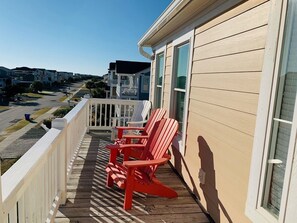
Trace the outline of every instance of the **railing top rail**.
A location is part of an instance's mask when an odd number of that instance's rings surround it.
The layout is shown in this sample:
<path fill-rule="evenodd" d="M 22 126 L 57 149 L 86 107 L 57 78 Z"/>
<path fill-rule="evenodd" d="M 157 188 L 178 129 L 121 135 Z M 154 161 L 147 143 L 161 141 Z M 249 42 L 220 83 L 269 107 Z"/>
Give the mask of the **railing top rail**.
<path fill-rule="evenodd" d="M 64 117 L 67 121 L 67 123 L 68 123 L 77 116 L 78 113 L 83 110 L 82 108 L 88 103 L 88 99 L 82 98 L 82 99 L 69 113 L 64 116 Z"/>
<path fill-rule="evenodd" d="M 90 101 L 92 103 L 97 103 L 95 102 L 100 103 L 110 104 L 121 105 L 134 105 L 138 103 L 139 102 L 141 101 L 137 100 L 130 100 L 114 99 L 103 99 L 95 98 L 91 98 Z"/>
<path fill-rule="evenodd" d="M 6 172 L 1 176 L 2 186 L 2 194 L 3 208 L 8 211 L 16 202 L 22 195 L 27 188 L 27 186 L 37 172 L 39 167 L 45 162 L 48 154 L 54 148 L 53 145 L 58 138 L 59 134 L 62 131 L 53 128 L 38 141 Z"/>

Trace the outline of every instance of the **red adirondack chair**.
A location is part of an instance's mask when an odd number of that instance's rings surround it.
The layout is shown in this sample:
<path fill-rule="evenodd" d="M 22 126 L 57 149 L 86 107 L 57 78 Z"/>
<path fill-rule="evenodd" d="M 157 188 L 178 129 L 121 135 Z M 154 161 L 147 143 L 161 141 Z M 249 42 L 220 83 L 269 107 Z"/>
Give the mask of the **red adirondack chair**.
<path fill-rule="evenodd" d="M 146 144 L 148 138 L 151 133 L 156 122 L 160 121 L 164 117 L 166 113 L 165 109 L 160 108 L 153 111 L 145 126 L 146 127 L 117 127 L 119 140 L 118 138 L 115 142 L 115 144 L 121 145 L 119 144 L 131 144 L 132 140 L 135 139 L 137 140 L 136 144 Z M 135 158 L 139 158 L 142 150 L 138 148 L 133 148 L 135 149 L 131 149 L 131 153 L 128 155 Z M 138 130 L 142 133 L 140 135 L 134 134 L 127 135 L 123 135 L 124 130 Z M 127 157 L 128 153 L 123 153 L 127 155 L 123 157 L 125 161 L 129 159 L 129 157 Z M 123 151 L 119 149 L 119 153 Z"/>
<path fill-rule="evenodd" d="M 110 151 L 110 159 L 106 168 L 107 176 L 107 181 L 106 183 L 108 187 L 112 187 L 115 182 L 118 187 L 125 190 L 125 196 L 123 208 L 126 210 L 131 209 L 132 205 L 132 201 L 133 191 L 171 198 L 177 197 L 177 193 L 172 189 L 164 185 L 156 178 L 155 173 L 159 165 L 166 163 L 169 159 L 166 154 L 171 143 L 178 130 L 178 123 L 176 120 L 167 118 L 157 122 L 154 126 L 151 134 L 148 139 L 147 143 L 145 145 L 141 144 L 110 145 L 106 146 Z M 134 147 L 135 146 L 144 147 L 140 160 L 124 161 L 122 164 L 116 161 L 119 146 L 122 147 L 125 152 Z"/>

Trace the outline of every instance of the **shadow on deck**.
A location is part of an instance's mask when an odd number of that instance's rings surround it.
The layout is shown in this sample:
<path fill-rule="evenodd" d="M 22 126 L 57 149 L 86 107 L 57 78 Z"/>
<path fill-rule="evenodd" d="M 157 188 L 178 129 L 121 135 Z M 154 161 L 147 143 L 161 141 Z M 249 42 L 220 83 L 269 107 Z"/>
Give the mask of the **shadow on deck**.
<path fill-rule="evenodd" d="M 108 222 L 112 223 L 129 222 L 186 222 L 205 223 L 209 221 L 198 205 L 191 196 L 176 174 L 171 169 L 169 165 L 161 166 L 156 173 L 160 180 L 175 189 L 179 195 L 178 198 L 170 199 L 151 196 L 140 193 L 134 193 L 132 210 L 126 211 L 122 208 L 123 204 L 124 192 L 117 187 L 107 188 L 105 185 L 106 176 L 105 167 L 108 161 L 109 151 L 104 148 L 106 144 L 110 144 L 110 135 L 93 132 L 86 134 L 79 153 L 74 165 L 67 188 L 67 200 L 66 205 L 60 207 L 56 217 L 55 222 L 70 222 L 77 223 Z"/>

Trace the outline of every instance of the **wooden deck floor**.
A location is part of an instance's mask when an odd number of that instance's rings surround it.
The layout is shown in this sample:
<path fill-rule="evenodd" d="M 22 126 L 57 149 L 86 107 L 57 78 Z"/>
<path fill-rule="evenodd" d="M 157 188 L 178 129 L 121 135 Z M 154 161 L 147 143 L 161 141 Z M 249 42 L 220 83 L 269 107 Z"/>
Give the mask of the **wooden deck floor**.
<path fill-rule="evenodd" d="M 96 133 L 91 133 L 86 135 L 82 144 L 78 157 L 74 163 L 74 167 L 67 188 L 67 200 L 66 205 L 60 207 L 56 217 L 55 222 L 70 222 L 77 223 L 108 222 L 112 223 L 129 222 L 186 222 L 205 223 L 209 221 L 198 205 L 191 196 L 176 174 L 171 169 L 169 165 L 165 165 L 158 170 L 157 174 L 160 180 L 175 189 L 178 193 L 178 198 L 172 199 L 163 198 L 137 193 L 133 195 L 133 205 L 132 210 L 126 211 L 122 208 L 124 195 L 123 191 L 116 187 L 110 188 L 105 187 L 105 181 L 106 177 L 105 168 L 109 155 L 109 151 L 104 148 L 106 144 L 110 143 L 110 136 Z"/>

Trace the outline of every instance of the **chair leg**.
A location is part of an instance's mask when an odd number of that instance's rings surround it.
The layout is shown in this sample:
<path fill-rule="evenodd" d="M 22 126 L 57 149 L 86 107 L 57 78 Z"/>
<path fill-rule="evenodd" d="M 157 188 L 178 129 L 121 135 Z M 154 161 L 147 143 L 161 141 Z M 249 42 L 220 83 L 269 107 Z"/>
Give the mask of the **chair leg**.
<path fill-rule="evenodd" d="M 132 207 L 133 190 L 133 188 L 129 187 L 126 187 L 125 193 L 124 204 L 123 208 L 126 210 L 130 210 Z"/>
<path fill-rule="evenodd" d="M 132 207 L 132 202 L 134 186 L 134 175 L 135 169 L 129 168 L 127 172 L 126 186 L 125 191 L 125 195 L 123 208 L 126 210 L 130 210 Z"/>
<path fill-rule="evenodd" d="M 111 176 L 110 177 L 110 173 L 107 174 L 106 186 L 108 187 L 112 187 L 113 185 L 113 180 Z"/>

